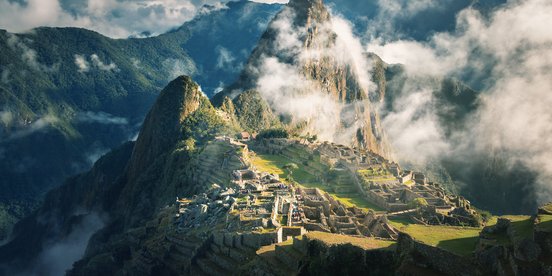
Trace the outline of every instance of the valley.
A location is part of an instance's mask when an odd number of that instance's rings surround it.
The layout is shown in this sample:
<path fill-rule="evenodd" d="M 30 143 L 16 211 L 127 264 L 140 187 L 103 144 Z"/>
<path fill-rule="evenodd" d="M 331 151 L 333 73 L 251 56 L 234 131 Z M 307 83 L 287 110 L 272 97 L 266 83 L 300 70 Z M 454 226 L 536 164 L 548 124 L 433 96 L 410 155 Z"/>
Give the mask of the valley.
<path fill-rule="evenodd" d="M 370 270 L 389 275 L 393 270 L 403 276 L 414 273 L 460 275 L 468 272 L 466 265 L 470 265 L 471 273 L 482 274 L 518 269 L 535 273 L 546 266 L 546 241 L 552 238 L 551 213 L 544 206 L 536 216 L 495 216 L 482 218 L 476 210 L 472 212 L 478 225 L 464 224 L 454 210 L 470 208 L 468 202 L 456 202 L 457 206 L 431 214 L 424 210 L 430 206 L 412 206 L 418 197 L 407 202 L 411 209 L 403 211 L 385 210 L 362 190 L 357 174 L 366 176 L 366 165 L 381 173 L 370 178 L 374 185 L 401 180 L 402 173 L 394 175 L 387 169 L 396 170 L 396 165 L 372 153 L 357 150 L 357 171 L 335 171 L 355 157 L 354 149 L 326 142 L 310 141 L 300 137 L 282 138 L 238 139 L 244 136 L 243 132 L 232 137 L 220 136 L 207 143 L 201 154 L 209 153 L 209 161 L 199 158 L 199 165 L 207 177 L 196 180 L 204 186 L 204 191 L 189 198 L 178 197 L 176 202 L 159 210 L 153 220 L 138 228 L 128 230 L 122 242 L 131 252 L 118 266 L 122 273 L 146 274 L 243 275 L 293 275 L 318 271 L 322 269 L 337 273 L 366 273 Z M 86 261 L 86 265 L 76 264 L 80 271 L 95 270 L 107 265 L 97 256 Z M 352 155 L 337 156 L 329 149 L 350 150 Z M 411 189 L 419 184 L 406 181 L 402 188 Z M 437 214 L 450 219 L 441 221 L 431 218 Z M 332 258 L 332 264 L 318 263 L 325 258 Z M 527 251 L 532 247 L 538 246 L 542 251 Z M 458 199 L 455 195 L 448 193 L 445 198 Z M 504 250 L 500 255 L 493 255 L 497 249 Z"/>
<path fill-rule="evenodd" d="M 493 146 L 507 140 L 498 134 L 476 139 L 481 130 L 476 124 L 479 114 L 495 104 L 486 92 L 477 92 L 451 74 L 426 73 L 425 68 L 389 63 L 368 51 L 354 26 L 321 0 L 291 0 L 286 5 L 237 1 L 209 7 L 190 22 L 155 37 L 113 39 L 85 29 L 41 27 L 27 33 L 15 34 L 0 30 L 0 73 L 0 189 L 0 240 L 0 275 L 433 275 L 552 275 L 552 205 L 542 184 L 542 158 L 533 162 L 509 157 L 506 150 Z M 474 13 L 487 6 L 472 3 Z M 343 10 L 356 18 L 351 5 Z M 432 57 L 422 55 L 421 66 Z M 416 36 L 430 36 L 424 30 Z"/>

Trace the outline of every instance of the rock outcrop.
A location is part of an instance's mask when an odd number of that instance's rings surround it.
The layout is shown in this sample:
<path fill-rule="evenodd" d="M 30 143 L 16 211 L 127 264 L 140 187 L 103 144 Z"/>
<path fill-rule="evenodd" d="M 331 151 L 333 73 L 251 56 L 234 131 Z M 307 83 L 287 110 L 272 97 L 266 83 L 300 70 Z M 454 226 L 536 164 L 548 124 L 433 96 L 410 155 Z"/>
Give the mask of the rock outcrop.
<path fill-rule="evenodd" d="M 297 114 L 287 114 L 276 107 L 280 105 L 293 105 L 295 100 L 284 95 L 274 95 L 274 91 L 264 91 L 258 82 L 265 72 L 267 63 L 275 62 L 289 66 L 304 80 L 299 88 L 292 83 L 289 88 L 284 88 L 286 94 L 301 95 L 310 95 L 314 98 L 328 98 L 337 103 L 335 112 L 340 117 L 335 126 L 328 126 L 336 130 L 332 139 L 338 139 L 342 142 L 374 151 L 386 157 L 391 157 L 391 151 L 382 128 L 378 112 L 373 104 L 381 100 L 381 89 L 374 88 L 371 83 L 369 69 L 360 67 L 366 63 L 367 68 L 372 61 L 361 53 L 359 57 L 352 56 L 338 45 L 339 34 L 333 32 L 331 15 L 321 0 L 292 0 L 273 20 L 257 45 L 238 80 L 224 91 L 214 96 L 212 102 L 216 105 L 221 105 L 225 97 L 233 98 L 242 93 L 251 89 L 258 90 L 266 99 L 275 112 L 288 118 L 285 123 L 290 125 L 306 123 L 300 120 L 307 120 L 307 127 L 315 117 L 303 118 L 294 120 Z M 308 129 L 312 132 L 321 131 L 319 126 Z M 347 137 L 336 137 L 337 133 L 348 133 Z"/>
<path fill-rule="evenodd" d="M 88 214 L 100 214 L 106 226 L 92 237 L 88 247 L 85 259 L 111 251 L 123 232 L 150 220 L 160 208 L 171 202 L 176 194 L 190 195 L 202 190 L 207 184 L 196 178 L 195 171 L 204 169 L 199 167 L 198 162 L 205 159 L 194 148 L 195 144 L 204 143 L 211 139 L 213 134 L 220 132 L 226 125 L 192 79 L 182 76 L 171 82 L 161 93 L 156 103 L 148 115 L 137 141 L 128 143 L 99 160 L 91 171 L 70 179 L 61 187 L 49 193 L 43 204 L 35 213 L 18 224 L 11 242 L 0 248 L 0 259 L 5 267 L 16 269 L 28 266 L 37 257 L 47 244 L 54 245 L 69 235 Z M 212 159 L 220 156 L 210 153 Z"/>

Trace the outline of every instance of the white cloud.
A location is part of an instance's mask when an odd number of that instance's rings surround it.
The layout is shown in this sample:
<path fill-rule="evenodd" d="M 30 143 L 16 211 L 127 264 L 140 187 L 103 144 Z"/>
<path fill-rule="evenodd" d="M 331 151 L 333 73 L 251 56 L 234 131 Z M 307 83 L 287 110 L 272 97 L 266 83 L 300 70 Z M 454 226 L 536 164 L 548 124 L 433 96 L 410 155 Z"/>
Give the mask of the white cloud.
<path fill-rule="evenodd" d="M 187 0 L 183 1 L 175 0 L 102 0 L 74 1 L 65 3 L 58 0 L 27 0 L 23 3 L 7 0 L 0 0 L 0 28 L 4 28 L 12 32 L 23 32 L 39 26 L 66 26 L 81 27 L 97 31 L 110 37 L 121 38 L 133 35 L 139 36 L 144 32 L 151 34 L 160 34 L 180 25 L 193 18 L 196 14 L 208 12 L 214 9 L 224 8 L 223 3 L 228 1 L 212 0 Z M 208 10 L 202 7 L 206 4 L 213 5 Z M 67 6 L 75 7 L 69 11 L 63 8 Z"/>
<path fill-rule="evenodd" d="M 112 63 L 106 64 L 100 60 L 99 56 L 96 54 L 92 54 L 90 57 L 93 65 L 99 69 L 105 71 L 118 71 L 117 66 L 115 63 Z"/>
<path fill-rule="evenodd" d="M 78 69 L 78 72 L 83 73 L 90 71 L 91 68 L 95 68 L 104 71 L 111 71 L 118 72 L 119 70 L 116 64 L 112 62 L 108 64 L 104 63 L 99 57 L 97 54 L 94 54 L 90 55 L 90 63 L 87 59 L 85 55 L 81 55 L 77 54 L 73 56 L 75 58 L 74 62 Z"/>
<path fill-rule="evenodd" d="M 174 59 L 170 58 L 163 61 L 162 65 L 163 69 L 167 74 L 167 80 L 172 80 L 176 78 L 181 75 L 192 76 L 197 73 L 197 69 L 195 65 L 192 61 L 186 60 Z"/>
<path fill-rule="evenodd" d="M 294 123 L 308 123 L 304 132 L 317 133 L 321 140 L 333 141 L 345 144 L 350 144 L 355 140 L 358 129 L 370 129 L 372 108 L 367 96 L 375 87 L 370 78 L 371 66 L 368 62 L 363 48 L 359 40 L 353 35 L 350 24 L 346 20 L 333 16 L 330 21 L 312 26 L 315 38 L 307 42 L 309 46 L 305 46 L 305 39 L 309 36 L 306 27 L 298 27 L 293 22 L 295 15 L 291 9 L 284 9 L 270 26 L 275 36 L 273 48 L 268 50 L 273 56 L 261 56 L 258 66 L 250 70 L 258 74 L 256 88 L 269 103 L 276 113 L 291 116 Z M 334 91 L 332 80 L 326 80 L 319 76 L 314 81 L 308 69 L 320 65 L 328 70 L 343 74 L 350 72 L 358 85 L 365 99 L 352 102 L 345 100 L 343 95 L 336 95 L 345 91 Z M 343 89 L 336 86 L 335 90 Z"/>
<path fill-rule="evenodd" d="M 433 141 L 447 146 L 436 147 L 439 151 L 429 153 L 434 155 L 452 150 L 451 154 L 462 155 L 469 151 L 475 155 L 493 152 L 501 152 L 509 159 L 509 163 L 521 162 L 538 173 L 538 193 L 540 202 L 548 201 L 552 193 L 552 111 L 552 82 L 552 29 L 550 28 L 552 9 L 552 2 L 545 0 L 529 0 L 525 1 L 512 1 L 491 14 L 490 18 L 484 18 L 476 10 L 466 9 L 458 15 L 456 33 L 439 33 L 434 35 L 429 42 L 397 40 L 390 42 L 374 41 L 366 48 L 380 55 L 384 60 L 404 64 L 409 75 L 438 74 L 442 76 L 459 76 L 467 70 L 475 71 L 478 76 L 487 76 L 483 82 L 485 88 L 480 97 L 481 107 L 470 119 L 470 126 L 464 130 L 457 130 L 452 140 L 443 140 L 434 127 L 434 116 L 430 114 L 424 120 L 425 130 L 431 139 L 418 141 L 414 140 L 412 147 L 424 147 L 425 141 Z M 384 120 L 392 124 L 396 122 L 395 118 L 405 115 L 400 125 L 415 126 L 418 122 L 416 116 L 406 116 L 411 105 L 406 105 L 404 110 L 397 109 Z M 399 104 L 418 94 L 420 90 L 406 87 L 404 97 L 398 100 Z M 404 137 L 394 133 L 391 137 L 395 145 L 401 145 Z M 416 106 L 416 101 L 410 100 L 411 104 Z M 488 68 L 487 74 L 482 68 Z M 420 151 L 420 155 L 424 155 L 424 151 Z M 428 102 L 434 101 L 429 97 Z"/>
<path fill-rule="evenodd" d="M 234 63 L 236 59 L 229 50 L 221 46 L 219 46 L 218 48 L 217 46 L 218 57 L 216 67 L 217 69 L 221 69 L 232 72 L 241 70 L 240 69 L 240 67 L 235 65 Z"/>
<path fill-rule="evenodd" d="M 74 57 L 75 57 L 75 64 L 78 68 L 78 71 L 82 73 L 87 72 L 89 71 L 90 67 L 90 66 L 85 56 L 76 54 Z"/>
<path fill-rule="evenodd" d="M 93 147 L 89 152 L 85 153 L 86 160 L 87 160 L 89 165 L 91 166 L 98 160 L 107 153 L 111 151 L 112 150 L 103 147 L 95 146 L 97 147 Z"/>
<path fill-rule="evenodd" d="M 0 111 L 0 121 L 4 126 L 8 126 L 11 125 L 14 119 L 13 113 L 9 111 Z"/>
<path fill-rule="evenodd" d="M 53 125 L 60 120 L 52 115 L 47 115 L 42 117 L 41 117 L 27 125 L 9 134 L 5 141 L 7 141 L 20 138 L 25 137 L 34 133 L 42 130 Z"/>
<path fill-rule="evenodd" d="M 0 3 L 0 26 L 11 31 L 25 31 L 34 27 L 46 25 L 63 25 L 67 26 L 84 24 L 86 22 L 80 22 L 67 14 L 63 11 L 58 0 L 27 0 L 25 4 L 13 1 L 3 0 Z"/>
<path fill-rule="evenodd" d="M 393 19 L 399 17 L 411 17 L 417 14 L 422 11 L 432 9 L 443 7 L 443 0 L 418 0 L 414 1 L 402 0 L 378 0 L 378 5 L 380 9 L 380 16 L 385 16 L 389 19 Z"/>
<path fill-rule="evenodd" d="M 289 0 L 249 0 L 252 2 L 265 3 L 270 4 L 277 3 L 281 4 L 285 4 L 289 2 Z"/>
<path fill-rule="evenodd" d="M 94 233 L 102 228 L 105 224 L 105 219 L 96 213 L 90 213 L 83 216 L 82 220 L 78 224 L 73 226 L 67 236 L 60 240 L 48 242 L 43 245 L 45 249 L 41 253 L 37 259 L 33 267 L 30 268 L 31 271 L 26 271 L 22 274 L 29 275 L 62 275 L 71 267 L 73 263 L 83 257 L 90 238 Z M 75 213 L 75 216 L 80 215 Z"/>
<path fill-rule="evenodd" d="M 88 111 L 86 112 L 82 112 L 77 115 L 77 120 L 80 122 L 96 123 L 107 124 L 121 125 L 125 125 L 129 124 L 127 119 L 122 117 L 118 117 L 108 113 L 102 112 L 96 112 Z"/>
<path fill-rule="evenodd" d="M 407 81 L 404 88 L 408 93 L 394 102 L 392 112 L 383 116 L 383 127 L 387 134 L 391 139 L 394 151 L 397 153 L 401 160 L 424 162 L 450 151 L 450 145 L 445 139 L 439 124 L 438 118 L 434 112 L 433 99 L 433 92 L 437 87 L 425 83 L 420 87 L 416 81 Z"/>
<path fill-rule="evenodd" d="M 27 39 L 22 41 L 17 35 L 8 33 L 7 35 L 8 37 L 7 41 L 8 47 L 16 53 L 20 55 L 20 59 L 28 65 L 31 69 L 39 71 L 54 72 L 58 70 L 59 64 L 54 64 L 50 66 L 40 63 L 37 59 L 37 55 L 36 51 L 28 46 L 27 43 L 32 43 L 32 40 Z"/>

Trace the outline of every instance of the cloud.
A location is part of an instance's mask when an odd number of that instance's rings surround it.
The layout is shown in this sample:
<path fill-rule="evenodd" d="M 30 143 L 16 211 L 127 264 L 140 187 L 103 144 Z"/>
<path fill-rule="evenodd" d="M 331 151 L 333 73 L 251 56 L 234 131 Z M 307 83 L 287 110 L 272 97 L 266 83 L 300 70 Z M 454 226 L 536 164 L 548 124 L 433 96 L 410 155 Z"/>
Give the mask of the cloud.
<path fill-rule="evenodd" d="M 276 3 L 281 4 L 285 4 L 289 2 L 289 0 L 249 0 L 252 2 L 264 3 L 268 4 L 272 4 Z"/>
<path fill-rule="evenodd" d="M 552 120 L 552 82 L 552 31 L 549 27 L 552 2 L 544 0 L 529 0 L 525 1 L 512 1 L 493 12 L 487 19 L 474 9 L 468 8 L 459 13 L 455 33 L 437 33 L 426 42 L 396 39 L 392 41 L 374 40 L 366 47 L 388 61 L 404 64 L 410 76 L 435 75 L 462 78 L 482 88 L 479 110 L 469 115 L 467 128 L 457 130 L 446 140 L 435 124 L 435 108 L 428 109 L 426 104 L 435 100 L 431 94 L 425 93 L 423 89 L 436 89 L 431 82 L 416 87 L 404 87 L 402 96 L 396 101 L 397 108 L 384 119 L 385 125 L 391 129 L 394 124 L 405 127 L 422 125 L 427 137 L 419 141 L 415 139 L 403 146 L 404 136 L 392 132 L 393 144 L 406 154 L 405 158 L 413 158 L 407 148 L 423 147 L 428 143 L 438 143 L 432 152 L 419 151 L 420 158 L 449 154 L 461 158 L 468 156 L 488 156 L 492 152 L 501 152 L 511 166 L 520 162 L 538 174 L 536 187 L 540 203 L 548 201 L 552 193 Z M 410 115 L 411 109 L 422 110 L 422 116 Z M 481 78 L 475 80 L 470 78 L 468 72 Z M 405 130 L 404 135 L 417 132 Z M 422 97 L 423 101 L 417 101 L 415 97 Z"/>
<path fill-rule="evenodd" d="M 138 69 L 141 69 L 142 67 L 141 65 L 141 61 L 139 59 L 135 58 L 131 58 L 131 62 L 134 67 Z"/>
<path fill-rule="evenodd" d="M 126 118 L 120 117 L 115 116 L 108 113 L 103 112 L 99 112 L 85 111 L 87 112 L 82 112 L 77 115 L 77 120 L 80 122 L 94 123 L 107 124 L 122 125 L 126 125 L 128 124 L 128 120 Z"/>
<path fill-rule="evenodd" d="M 99 146 L 95 146 L 97 147 L 93 147 L 89 152 L 88 151 L 85 155 L 87 161 L 90 166 L 92 165 L 103 156 L 107 153 L 111 151 L 112 150 Z"/>
<path fill-rule="evenodd" d="M 41 117 L 34 121 L 29 123 L 23 127 L 9 134 L 5 141 L 22 138 L 44 129 L 51 126 L 60 120 L 52 115 L 47 115 L 42 117 Z"/>
<path fill-rule="evenodd" d="M 85 24 L 85 22 L 80 22 L 64 12 L 61 7 L 59 1 L 55 0 L 28 0 L 23 3 L 14 1 L 2 0 L 0 3 L 0 26 L 11 31 L 25 31 L 38 26 L 51 25 L 59 25 L 70 26 L 74 25 Z"/>
<path fill-rule="evenodd" d="M 78 71 L 81 73 L 88 72 L 90 68 L 90 66 L 85 56 L 76 54 L 74 57 L 75 57 L 75 64 L 78 68 Z"/>
<path fill-rule="evenodd" d="M 357 14 L 358 20 L 362 20 L 367 29 L 365 33 L 367 37 L 385 40 L 391 39 L 397 36 L 405 36 L 409 37 L 419 35 L 417 32 L 427 32 L 431 31 L 423 24 L 429 25 L 427 26 L 442 24 L 446 24 L 448 21 L 442 18 L 453 17 L 455 13 L 449 14 L 447 9 L 454 9 L 456 5 L 463 5 L 467 7 L 468 3 L 453 3 L 460 1 L 446 0 L 419 0 L 415 1 L 403 0 L 379 0 L 374 4 L 367 4 L 367 6 L 371 6 L 371 10 L 366 10 L 365 13 L 372 13 L 367 16 L 360 16 L 363 14 Z M 426 14 L 430 14 L 430 18 L 419 18 Z M 359 11 L 352 11 L 356 14 Z M 435 24 L 435 20 L 440 23 Z"/>
<path fill-rule="evenodd" d="M 424 85 L 417 88 L 415 83 L 407 82 L 404 89 L 409 92 L 405 96 L 398 99 L 393 103 L 393 111 L 388 114 L 383 114 L 383 128 L 392 141 L 394 151 L 399 155 L 401 160 L 414 160 L 418 162 L 426 162 L 441 155 L 450 151 L 450 145 L 445 139 L 439 123 L 438 118 L 434 112 L 433 100 L 433 92 L 435 88 Z"/>
<path fill-rule="evenodd" d="M 175 0 L 50 0 L 32 0 L 20 1 L 0 0 L 0 27 L 13 32 L 22 32 L 40 26 L 66 26 L 81 27 L 97 31 L 110 37 L 121 38 L 132 36 L 141 36 L 145 33 L 151 35 L 163 33 L 190 20 L 198 13 L 204 13 L 225 7 L 222 3 L 228 1 L 212 0 L 187 0 L 183 1 Z M 208 8 L 204 8 L 203 5 L 212 5 Z"/>
<path fill-rule="evenodd" d="M 99 69 L 105 71 L 117 71 L 117 65 L 113 63 L 106 64 L 102 62 L 97 54 L 92 54 L 90 57 L 93 65 Z"/>
<path fill-rule="evenodd" d="M 89 240 L 94 233 L 102 228 L 105 224 L 104 219 L 96 213 L 91 213 L 82 216 L 81 222 L 73 227 L 70 233 L 64 238 L 60 240 L 47 242 L 44 249 L 31 269 L 31 271 L 27 271 L 22 274 L 29 275 L 61 275 L 65 274 L 66 270 L 70 269 L 75 261 L 77 261 L 83 257 Z"/>
<path fill-rule="evenodd" d="M 29 47 L 26 43 L 32 43 L 32 40 L 27 39 L 23 41 L 15 34 L 8 33 L 7 45 L 15 52 L 20 54 L 20 59 L 29 66 L 33 70 L 49 72 L 54 72 L 58 70 L 60 64 L 54 64 L 50 66 L 40 63 L 37 59 L 37 52 Z"/>
<path fill-rule="evenodd" d="M 379 12 L 381 17 L 385 16 L 391 19 L 402 18 L 406 18 L 411 17 L 423 11 L 433 9 L 441 8 L 445 3 L 451 1 L 435 0 L 419 0 L 415 1 L 401 0 L 378 0 Z"/>
<path fill-rule="evenodd" d="M 85 55 L 81 55 L 78 54 L 74 55 L 74 59 L 75 58 L 74 62 L 78 69 L 78 72 L 83 73 L 89 72 L 91 68 L 96 68 L 103 71 L 111 71 L 118 72 L 119 70 L 116 64 L 112 62 L 108 64 L 107 64 L 102 61 L 101 60 L 97 54 L 94 54 L 90 55 L 90 63 L 87 59 Z"/>
<path fill-rule="evenodd" d="M 192 76 L 197 73 L 197 69 L 194 63 L 190 60 L 186 60 L 174 59 L 170 58 L 163 61 L 162 64 L 163 69 L 167 74 L 167 80 L 172 80 L 182 75 Z"/>
<path fill-rule="evenodd" d="M 14 116 L 12 112 L 8 111 L 0 111 L 0 122 L 5 126 L 10 126 L 12 123 L 14 119 Z"/>
<path fill-rule="evenodd" d="M 220 45 L 217 49 L 218 55 L 216 67 L 218 69 L 222 69 L 226 71 L 233 72 L 240 71 L 240 67 L 235 65 L 234 63 L 236 59 L 229 50 L 221 46 Z"/>
<path fill-rule="evenodd" d="M 278 114 L 291 117 L 293 123 L 307 123 L 304 132 L 316 133 L 321 140 L 332 141 L 350 145 L 356 137 L 357 131 L 369 125 L 373 114 L 369 114 L 373 109 L 369 100 L 368 93 L 375 91 L 375 86 L 370 79 L 371 67 L 365 55 L 365 50 L 357 37 L 353 35 L 350 23 L 340 17 L 334 16 L 327 22 L 317 25 L 314 39 L 309 41 L 310 45 L 306 47 L 304 42 L 310 34 L 305 26 L 299 27 L 294 24 L 295 15 L 292 9 L 284 9 L 270 25 L 270 31 L 275 37 L 272 47 L 261 56 L 255 68 L 247 69 L 257 74 L 256 88 L 269 103 L 273 110 Z M 352 75 L 364 99 L 352 102 L 345 100 L 335 93 L 333 86 L 323 77 L 313 77 L 308 68 L 319 65 L 327 71 Z"/>

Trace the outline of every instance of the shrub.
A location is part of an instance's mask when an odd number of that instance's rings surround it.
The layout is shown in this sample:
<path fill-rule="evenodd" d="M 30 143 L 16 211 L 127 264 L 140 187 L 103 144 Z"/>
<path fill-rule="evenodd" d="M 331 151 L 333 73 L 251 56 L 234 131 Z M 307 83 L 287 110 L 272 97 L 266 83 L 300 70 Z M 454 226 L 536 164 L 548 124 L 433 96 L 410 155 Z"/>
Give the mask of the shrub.
<path fill-rule="evenodd" d="M 269 129 L 261 131 L 257 136 L 257 139 L 261 139 L 280 138 L 289 138 L 289 136 L 290 136 L 288 131 L 282 128 L 277 128 L 273 129 Z"/>
<path fill-rule="evenodd" d="M 412 209 L 417 208 L 424 206 L 428 206 L 429 205 L 426 199 L 422 198 L 416 198 L 408 204 L 408 207 Z"/>

